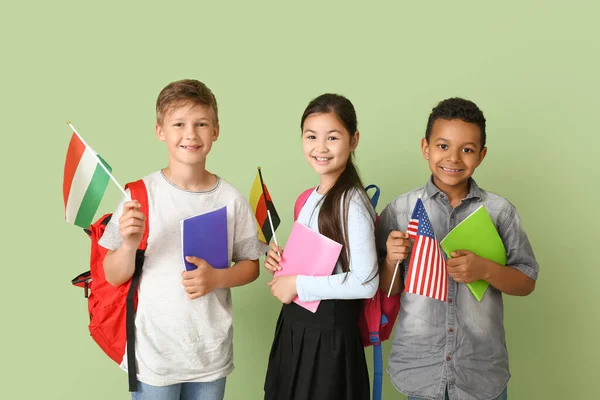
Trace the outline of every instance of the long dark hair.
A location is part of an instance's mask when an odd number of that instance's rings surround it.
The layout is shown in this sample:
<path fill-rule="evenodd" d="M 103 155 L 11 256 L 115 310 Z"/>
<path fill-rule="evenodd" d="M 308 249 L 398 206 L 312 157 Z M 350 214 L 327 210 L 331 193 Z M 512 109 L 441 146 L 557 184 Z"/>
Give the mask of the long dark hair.
<path fill-rule="evenodd" d="M 365 191 L 357 169 L 353 162 L 354 152 L 352 152 L 349 157 L 345 168 L 334 184 L 324 196 L 318 218 L 319 232 L 344 246 L 340 256 L 340 260 L 343 272 L 348 272 L 350 268 L 348 237 L 348 229 L 347 225 L 350 200 L 353 191 L 357 190 L 363 194 L 362 198 L 368 200 L 368 196 Z M 305 119 L 311 115 L 321 113 L 333 113 L 344 126 L 350 135 L 351 142 L 357 132 L 357 118 L 353 104 L 345 97 L 340 95 L 327 93 L 312 100 L 305 109 L 301 119 L 301 129 L 303 130 Z"/>

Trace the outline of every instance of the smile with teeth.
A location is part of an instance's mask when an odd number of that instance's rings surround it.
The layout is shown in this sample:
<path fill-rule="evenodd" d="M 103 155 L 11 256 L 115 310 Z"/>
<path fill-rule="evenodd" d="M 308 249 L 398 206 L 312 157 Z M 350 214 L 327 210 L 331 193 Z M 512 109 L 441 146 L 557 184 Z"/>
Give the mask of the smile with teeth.
<path fill-rule="evenodd" d="M 332 159 L 331 157 L 316 157 L 316 156 L 312 158 L 316 159 L 319 162 L 326 162 Z"/>
<path fill-rule="evenodd" d="M 183 146 L 179 146 L 187 150 L 195 150 L 200 148 L 202 146 L 197 145 L 191 146 L 181 145 Z"/>
<path fill-rule="evenodd" d="M 448 172 L 455 173 L 463 171 L 462 169 L 453 169 L 442 167 L 440 168 L 446 172 Z"/>

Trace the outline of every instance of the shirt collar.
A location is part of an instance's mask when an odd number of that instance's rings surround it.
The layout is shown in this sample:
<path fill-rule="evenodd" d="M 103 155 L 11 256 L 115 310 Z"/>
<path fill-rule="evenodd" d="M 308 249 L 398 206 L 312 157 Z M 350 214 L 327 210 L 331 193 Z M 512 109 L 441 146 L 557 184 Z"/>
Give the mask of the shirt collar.
<path fill-rule="evenodd" d="M 481 190 L 473 178 L 469 178 L 469 188 L 470 186 L 469 192 L 465 199 L 475 198 L 476 199 L 481 199 L 482 195 L 482 191 Z M 433 177 L 432 175 L 425 185 L 425 192 L 429 198 L 433 198 L 433 197 L 442 193 L 440 189 L 433 183 Z"/>

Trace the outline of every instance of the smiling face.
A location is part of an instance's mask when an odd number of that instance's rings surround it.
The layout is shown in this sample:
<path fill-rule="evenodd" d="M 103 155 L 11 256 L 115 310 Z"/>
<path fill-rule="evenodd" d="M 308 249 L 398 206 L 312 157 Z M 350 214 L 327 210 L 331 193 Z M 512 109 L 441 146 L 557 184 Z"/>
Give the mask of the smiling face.
<path fill-rule="evenodd" d="M 213 142 L 217 140 L 219 132 L 219 127 L 215 120 L 213 109 L 209 106 L 186 102 L 164 114 L 161 123 L 156 124 L 156 133 L 159 140 L 166 143 L 169 154 L 169 166 L 182 165 L 188 165 L 192 166 L 205 165 L 206 157 L 210 151 Z"/>
<path fill-rule="evenodd" d="M 433 175 L 433 182 L 440 190 L 450 196 L 459 195 L 464 196 L 468 195 L 469 186 L 468 181 L 485 157 L 488 148 L 481 148 L 481 135 L 480 128 L 475 124 L 465 122 L 459 119 L 438 119 L 434 122 L 428 142 L 424 137 L 421 145 L 424 158 L 428 160 L 430 169 Z"/>
<path fill-rule="evenodd" d="M 351 154 L 358 144 L 358 131 L 351 136 L 341 121 L 332 113 L 316 113 L 310 115 L 304 120 L 302 134 L 302 142 L 304 154 L 307 161 L 321 177 L 321 182 L 334 182 L 344 170 Z"/>

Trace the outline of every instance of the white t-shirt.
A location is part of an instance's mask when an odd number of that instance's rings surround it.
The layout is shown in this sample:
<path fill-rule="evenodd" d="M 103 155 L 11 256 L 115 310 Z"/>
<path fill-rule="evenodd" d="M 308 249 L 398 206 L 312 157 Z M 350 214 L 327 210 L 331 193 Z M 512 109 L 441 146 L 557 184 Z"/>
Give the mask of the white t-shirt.
<path fill-rule="evenodd" d="M 212 190 L 204 192 L 192 192 L 183 190 L 173 185 L 160 171 L 149 175 L 143 179 L 148 191 L 149 207 L 149 238 L 138 293 L 138 306 L 135 319 L 137 375 L 139 381 L 156 386 L 162 386 L 185 382 L 209 382 L 226 376 L 233 370 L 232 321 L 231 289 L 219 289 L 193 300 L 187 298 L 183 287 L 181 274 L 184 270 L 181 245 L 180 220 L 224 206 L 227 207 L 228 241 L 228 255 L 230 263 L 242 260 L 255 260 L 265 253 L 267 247 L 258 240 L 256 219 L 246 199 L 230 184 L 218 177 L 216 186 Z M 125 196 L 117 207 L 99 244 L 107 249 L 116 250 L 122 244 L 118 223 L 122 211 Z M 127 362 L 125 354 L 120 367 L 127 370 Z"/>

